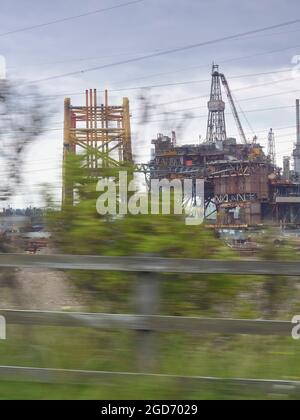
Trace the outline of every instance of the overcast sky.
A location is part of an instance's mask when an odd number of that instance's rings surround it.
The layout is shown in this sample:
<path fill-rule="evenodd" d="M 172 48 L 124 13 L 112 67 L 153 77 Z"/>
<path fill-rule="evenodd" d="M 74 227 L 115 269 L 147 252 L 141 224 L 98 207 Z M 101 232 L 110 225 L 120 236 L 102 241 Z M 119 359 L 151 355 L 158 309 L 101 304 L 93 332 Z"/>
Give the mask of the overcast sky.
<path fill-rule="evenodd" d="M 202 83 L 147 89 L 147 94 L 153 103 L 166 104 L 153 109 L 150 123 L 145 126 L 139 125 L 138 104 L 137 98 L 141 95 L 141 90 L 130 90 L 122 92 L 112 92 L 110 96 L 113 104 L 118 104 L 126 94 L 131 100 L 134 149 L 137 162 L 147 162 L 150 155 L 151 141 L 160 131 L 168 135 L 173 128 L 179 128 L 183 116 L 188 112 L 189 116 L 178 137 L 179 144 L 196 143 L 206 135 L 207 111 L 211 66 L 213 61 L 219 64 L 229 81 L 240 110 L 242 123 L 249 139 L 257 134 L 262 144 L 266 146 L 268 131 L 272 127 L 276 134 L 278 165 L 284 156 L 291 154 L 295 137 L 295 99 L 300 96 L 300 72 L 293 71 L 292 57 L 300 54 L 300 23 L 229 41 L 132 63 L 37 83 L 43 94 L 62 94 L 62 98 L 46 98 L 53 113 L 52 119 L 48 123 L 48 129 L 31 149 L 25 169 L 26 175 L 18 204 L 38 204 L 38 184 L 51 181 L 58 200 L 62 153 L 63 95 L 70 96 L 74 104 L 83 105 L 83 95 L 78 94 L 88 88 L 115 89 L 202 80 Z M 250 1 L 232 0 L 147 0 L 133 5 L 23 32 L 7 35 L 1 35 L 10 31 L 128 2 L 128 0 L 67 0 L 61 1 L 12 0 L 1 2 L 0 31 L 0 52 L 6 59 L 9 79 L 36 81 L 51 77 L 129 59 L 162 50 L 185 46 L 268 26 L 300 18 L 300 0 L 254 0 Z M 228 104 L 227 115 L 228 135 L 239 137 Z M 275 72 L 267 75 L 250 75 L 264 72 Z M 171 113 L 167 122 L 165 112 Z"/>

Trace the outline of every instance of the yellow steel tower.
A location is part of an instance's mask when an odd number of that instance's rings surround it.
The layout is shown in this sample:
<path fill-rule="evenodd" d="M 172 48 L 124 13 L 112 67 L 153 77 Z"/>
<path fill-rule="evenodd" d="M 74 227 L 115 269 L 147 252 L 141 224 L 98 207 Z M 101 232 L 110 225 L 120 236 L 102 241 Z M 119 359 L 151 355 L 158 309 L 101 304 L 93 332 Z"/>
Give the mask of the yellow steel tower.
<path fill-rule="evenodd" d="M 108 91 L 105 92 L 104 104 L 97 105 L 97 90 L 86 90 L 86 106 L 72 106 L 69 98 L 65 98 L 64 109 L 64 158 L 63 181 L 63 204 L 73 204 L 73 186 L 72 181 L 68 175 L 66 161 L 68 154 L 84 153 L 86 160 L 85 165 L 88 170 L 89 176 L 97 178 L 100 174 L 101 168 L 116 167 L 125 162 L 132 162 L 131 132 L 129 102 L 128 98 L 123 98 L 123 104 L 120 106 L 110 106 L 108 99 Z"/>

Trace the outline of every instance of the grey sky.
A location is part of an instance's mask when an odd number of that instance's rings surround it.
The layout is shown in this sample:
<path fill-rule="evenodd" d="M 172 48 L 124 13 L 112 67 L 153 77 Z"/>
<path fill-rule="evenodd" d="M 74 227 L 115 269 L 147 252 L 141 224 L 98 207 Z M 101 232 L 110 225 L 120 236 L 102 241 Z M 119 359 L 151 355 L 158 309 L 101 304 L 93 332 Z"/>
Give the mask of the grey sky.
<path fill-rule="evenodd" d="M 6 57 L 9 76 L 17 79 L 36 80 L 150 53 L 158 50 L 178 47 L 300 18 L 300 4 L 298 0 L 255 0 L 249 1 L 227 0 L 147 0 L 143 3 L 26 32 L 0 37 L 0 53 Z M 300 23 L 291 26 L 216 45 L 75 76 L 63 78 L 38 84 L 44 93 L 63 93 L 82 92 L 87 88 L 109 89 L 195 80 L 209 79 L 212 61 L 220 62 L 241 107 L 245 111 L 267 108 L 292 106 L 300 92 L 299 80 L 290 72 L 230 79 L 234 76 L 260 72 L 276 71 L 291 68 L 292 56 L 300 54 Z M 158 122 L 164 120 L 163 112 L 200 107 L 190 111 L 197 118 L 188 120 L 189 124 L 178 141 L 184 143 L 197 142 L 200 134 L 204 138 L 206 129 L 206 97 L 188 101 L 180 101 L 186 98 L 209 94 L 209 82 L 149 90 L 152 100 L 161 103 L 178 101 L 180 102 L 152 110 L 154 123 L 141 127 L 137 125 L 137 97 L 140 91 L 131 91 L 111 94 L 112 101 L 119 102 L 124 94 L 130 97 L 133 114 L 134 145 L 137 161 L 148 161 L 151 138 L 155 137 L 158 131 L 169 131 L 178 125 L 185 111 L 171 115 L 169 123 Z M 122 3 L 127 0 L 85 0 L 44 1 L 30 0 L 12 0 L 8 2 L 1 2 L 0 33 Z M 37 202 L 37 185 L 42 182 L 58 183 L 60 175 L 62 140 L 61 130 L 45 133 L 31 151 L 31 163 L 26 165 L 26 202 Z M 283 108 L 278 110 L 246 112 L 248 122 L 265 146 L 269 127 L 274 127 L 277 139 L 278 163 L 282 161 L 282 155 L 291 154 L 294 138 L 294 108 Z M 50 102 L 54 115 L 49 128 L 61 129 L 63 117 L 62 110 L 63 97 Z M 227 117 L 228 133 L 237 136 L 237 132 L 232 116 Z M 242 121 L 249 138 L 254 135 L 242 114 Z M 71 96 L 73 103 L 82 104 L 82 96 Z M 283 49 L 299 45 L 297 48 L 270 54 L 272 50 Z M 281 95 L 251 100 L 247 99 L 277 93 Z M 250 85 L 260 85 L 249 89 L 243 89 Z M 285 93 L 299 89 L 298 93 Z M 160 76 L 154 75 L 168 73 Z"/>

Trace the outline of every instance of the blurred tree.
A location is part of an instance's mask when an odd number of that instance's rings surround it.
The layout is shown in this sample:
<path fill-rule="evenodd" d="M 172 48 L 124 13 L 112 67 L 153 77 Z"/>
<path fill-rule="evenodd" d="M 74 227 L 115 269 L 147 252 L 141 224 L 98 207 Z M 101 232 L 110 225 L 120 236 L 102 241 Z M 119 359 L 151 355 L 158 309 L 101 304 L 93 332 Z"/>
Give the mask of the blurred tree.
<path fill-rule="evenodd" d="M 71 166 L 68 171 L 73 176 L 77 204 L 73 206 L 66 206 L 61 210 L 53 211 L 53 204 L 49 203 L 49 222 L 53 235 L 55 246 L 65 253 L 72 254 L 119 256 L 135 256 L 149 254 L 161 257 L 210 259 L 235 258 L 234 254 L 228 249 L 215 237 L 213 232 L 203 226 L 186 226 L 184 216 L 168 215 L 128 215 L 119 217 L 109 215 L 103 216 L 99 215 L 96 210 L 96 202 L 99 195 L 96 191 L 96 181 L 88 178 L 86 171 L 81 164 L 85 157 L 69 157 L 66 164 Z M 176 274 L 171 276 L 165 275 L 160 276 L 164 279 L 166 303 L 162 311 L 176 313 L 196 313 L 200 310 L 210 310 L 227 306 L 232 308 L 232 299 L 236 298 L 240 289 L 239 280 L 229 276 L 195 276 Z M 132 274 L 108 273 L 73 273 L 72 276 L 81 290 L 93 296 L 92 305 L 100 305 L 102 310 L 106 310 L 120 312 L 122 304 L 128 310 L 128 290 L 134 279 Z M 118 180 L 119 168 L 107 169 L 101 171 L 101 177 L 113 177 Z M 134 167 L 125 166 L 120 170 L 127 170 L 130 180 L 133 176 Z M 113 296 L 111 302 L 107 304 L 107 298 Z"/>
<path fill-rule="evenodd" d="M 36 89 L 28 85 L 20 86 L 6 79 L 0 79 L 0 152 L 1 174 L 0 199 L 4 206 L 15 194 L 18 186 L 22 183 L 22 169 L 27 149 L 38 136 L 43 132 L 47 115 L 43 98 Z M 9 287 L 14 289 L 14 297 L 19 305 L 21 302 L 21 298 L 17 292 L 17 283 L 14 270 L 1 270 L 0 282 L 2 287 Z M 11 252 L 15 250 L 7 240 L 5 232 L 2 232 L 0 236 L 0 252 Z"/>
<path fill-rule="evenodd" d="M 22 166 L 26 150 L 31 143 L 43 132 L 46 118 L 46 111 L 43 98 L 34 87 L 28 86 L 22 87 L 5 79 L 0 81 L 0 158 L 2 171 L 2 175 L 0 191 L 0 200 L 5 202 L 12 197 L 18 184 L 21 184 Z"/>

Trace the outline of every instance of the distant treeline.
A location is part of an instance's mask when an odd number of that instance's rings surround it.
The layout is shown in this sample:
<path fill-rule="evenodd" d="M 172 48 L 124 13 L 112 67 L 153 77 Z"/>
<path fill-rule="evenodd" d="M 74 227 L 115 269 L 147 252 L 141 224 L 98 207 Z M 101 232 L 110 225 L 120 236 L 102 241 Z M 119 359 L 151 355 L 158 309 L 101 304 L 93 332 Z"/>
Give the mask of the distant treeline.
<path fill-rule="evenodd" d="M 44 210 L 40 208 L 31 207 L 29 208 L 22 209 L 4 208 L 0 216 L 25 216 L 29 217 L 36 216 L 43 216 L 44 214 Z"/>

